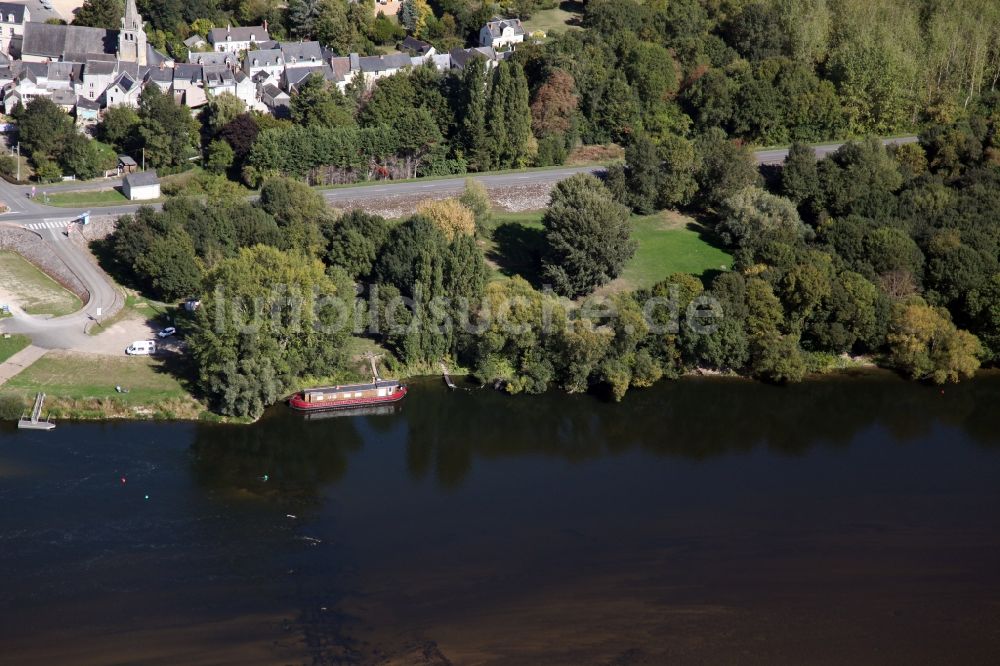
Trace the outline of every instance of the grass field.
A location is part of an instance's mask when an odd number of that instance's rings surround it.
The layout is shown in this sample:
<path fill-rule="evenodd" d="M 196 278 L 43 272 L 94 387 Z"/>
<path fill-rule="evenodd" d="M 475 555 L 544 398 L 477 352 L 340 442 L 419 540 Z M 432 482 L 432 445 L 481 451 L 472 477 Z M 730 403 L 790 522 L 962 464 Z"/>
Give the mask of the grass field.
<path fill-rule="evenodd" d="M 624 283 L 623 288 L 632 289 L 649 287 L 673 273 L 686 273 L 701 277 L 707 272 L 730 269 L 733 257 L 709 242 L 705 233 L 698 229 L 691 219 L 669 212 L 664 212 L 655 215 L 633 218 L 633 237 L 638 243 L 637 253 L 627 264 L 619 280 Z"/>
<path fill-rule="evenodd" d="M 8 338 L 0 337 L 0 363 L 4 362 L 12 356 L 26 347 L 30 344 L 30 340 L 27 336 L 21 335 L 13 335 Z"/>
<path fill-rule="evenodd" d="M 60 316 L 73 313 L 82 307 L 82 303 L 78 297 L 64 288 L 31 264 L 15 253 L 6 251 L 0 251 L 0 284 L 7 295 L 12 298 L 27 314 Z"/>
<path fill-rule="evenodd" d="M 47 403 L 52 409 L 53 416 L 74 416 L 83 418 L 165 416 L 180 418 L 197 418 L 204 408 L 193 399 L 179 380 L 164 370 L 163 361 L 154 357 L 118 357 L 72 352 L 50 352 L 2 386 L 4 392 L 30 397 L 41 390 L 50 398 Z M 116 384 L 128 389 L 128 393 L 118 393 L 115 389 Z"/>
<path fill-rule="evenodd" d="M 649 216 L 636 216 L 632 217 L 633 237 L 638 245 L 636 253 L 626 265 L 621 276 L 600 291 L 606 293 L 650 287 L 673 273 L 687 273 L 701 277 L 714 271 L 726 270 L 731 267 L 732 256 L 712 243 L 710 235 L 701 230 L 692 219 L 669 211 Z M 522 213 L 500 213 L 496 215 L 497 225 L 492 239 L 483 243 L 483 248 L 497 279 L 517 274 L 537 285 L 539 260 L 545 246 L 541 223 L 542 211 Z"/>
<path fill-rule="evenodd" d="M 62 207 L 110 206 L 128 203 L 128 199 L 117 189 L 103 190 L 54 193 L 47 194 L 44 200 L 50 205 Z"/>
<path fill-rule="evenodd" d="M 530 34 L 539 31 L 549 34 L 563 31 L 583 29 L 578 25 L 583 15 L 583 2 L 563 1 L 556 8 L 534 12 L 529 20 L 524 21 L 525 30 Z"/>

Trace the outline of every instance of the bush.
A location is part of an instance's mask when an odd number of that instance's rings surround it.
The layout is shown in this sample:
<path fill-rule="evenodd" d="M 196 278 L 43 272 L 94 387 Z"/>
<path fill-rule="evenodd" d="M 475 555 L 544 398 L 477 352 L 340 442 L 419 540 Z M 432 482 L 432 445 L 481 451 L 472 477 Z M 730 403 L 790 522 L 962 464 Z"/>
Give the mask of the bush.
<path fill-rule="evenodd" d="M 0 176 L 12 179 L 16 177 L 17 173 L 17 159 L 9 155 L 0 155 Z"/>
<path fill-rule="evenodd" d="M 19 419 L 24 412 L 26 407 L 23 399 L 18 396 L 10 395 L 0 396 L 0 420 L 4 420 L 15 421 Z"/>

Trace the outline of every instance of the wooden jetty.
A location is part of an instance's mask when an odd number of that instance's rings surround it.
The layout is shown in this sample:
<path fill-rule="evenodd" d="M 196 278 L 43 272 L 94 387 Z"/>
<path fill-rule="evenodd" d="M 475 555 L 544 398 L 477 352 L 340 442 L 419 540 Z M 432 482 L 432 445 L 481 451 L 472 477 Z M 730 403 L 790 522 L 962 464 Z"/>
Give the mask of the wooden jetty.
<path fill-rule="evenodd" d="M 456 385 L 451 378 L 447 367 L 443 361 L 441 361 L 440 366 L 444 380 L 449 389 L 457 389 Z"/>
<path fill-rule="evenodd" d="M 22 416 L 18 423 L 18 429 L 40 430 L 47 431 L 56 428 L 55 424 L 48 420 L 42 421 L 40 419 L 42 409 L 46 395 L 40 392 L 36 396 L 35 402 L 30 417 Z"/>

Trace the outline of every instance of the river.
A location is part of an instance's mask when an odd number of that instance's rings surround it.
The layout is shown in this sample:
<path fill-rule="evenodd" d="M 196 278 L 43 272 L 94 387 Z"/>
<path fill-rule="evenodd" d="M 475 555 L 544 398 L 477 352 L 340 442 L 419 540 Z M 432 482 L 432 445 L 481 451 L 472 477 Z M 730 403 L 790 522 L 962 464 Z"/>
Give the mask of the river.
<path fill-rule="evenodd" d="M 511 398 L 486 390 L 447 391 L 439 380 L 417 380 L 405 402 L 388 414 L 309 419 L 277 406 L 254 426 L 132 422 L 61 425 L 51 433 L 0 432 L 0 662 L 14 664 L 447 664 L 976 664 L 996 664 L 1000 650 L 1000 374 L 940 390 L 880 375 L 824 379 L 782 389 L 736 380 L 688 379 L 630 393 L 620 405 L 583 394 Z"/>

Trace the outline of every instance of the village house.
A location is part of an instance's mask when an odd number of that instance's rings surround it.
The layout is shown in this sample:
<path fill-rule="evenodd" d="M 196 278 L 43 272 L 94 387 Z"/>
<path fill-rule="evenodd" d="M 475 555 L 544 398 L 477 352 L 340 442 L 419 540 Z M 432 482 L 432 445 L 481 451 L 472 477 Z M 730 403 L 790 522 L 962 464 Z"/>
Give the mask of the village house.
<path fill-rule="evenodd" d="M 240 65 L 240 61 L 237 53 L 224 51 L 220 52 L 216 51 L 190 53 L 188 59 L 189 63 L 198 64 L 205 66 L 223 66 L 232 69 L 237 69 Z"/>
<path fill-rule="evenodd" d="M 520 19 L 509 19 L 494 17 L 491 21 L 487 22 L 480 31 L 480 47 L 490 47 L 496 50 L 503 50 L 511 48 L 525 40 L 525 31 Z"/>
<path fill-rule="evenodd" d="M 402 53 L 394 53 L 385 55 L 371 56 L 360 56 L 356 54 L 351 54 L 351 71 L 361 71 L 365 84 L 369 86 L 379 79 L 391 76 L 413 66 L 409 55 Z"/>
<path fill-rule="evenodd" d="M 252 78 L 256 77 L 259 73 L 265 73 L 267 78 L 278 81 L 284 71 L 284 58 L 280 49 L 269 49 L 265 50 L 255 50 L 247 53 L 243 62 L 243 71 Z"/>
<path fill-rule="evenodd" d="M 324 60 L 322 48 L 318 42 L 313 41 L 309 42 L 283 42 L 279 43 L 279 50 L 281 51 L 286 67 L 322 66 Z"/>
<path fill-rule="evenodd" d="M 151 200 L 160 198 L 161 194 L 160 183 L 155 170 L 130 173 L 123 179 L 122 192 L 126 198 L 133 201 L 138 200 Z"/>
<path fill-rule="evenodd" d="M 18 41 L 23 37 L 25 24 L 30 20 L 30 12 L 26 4 L 11 2 L 0 2 L 0 50 L 4 53 L 10 53 L 11 41 Z"/>
<path fill-rule="evenodd" d="M 270 40 L 266 24 L 260 26 L 215 28 L 209 31 L 208 40 L 214 51 L 237 53 L 248 50 Z"/>
<path fill-rule="evenodd" d="M 275 85 L 271 83 L 267 83 L 262 86 L 260 90 L 260 97 L 261 103 L 265 105 L 269 112 L 277 117 L 287 117 L 290 112 L 290 96 Z"/>
<path fill-rule="evenodd" d="M 492 47 L 480 47 L 468 49 L 454 49 L 449 52 L 451 69 L 464 70 L 465 66 L 474 58 L 480 58 L 484 60 L 488 70 L 496 67 L 503 56 L 495 51 Z"/>

